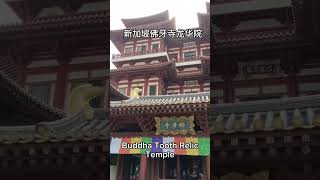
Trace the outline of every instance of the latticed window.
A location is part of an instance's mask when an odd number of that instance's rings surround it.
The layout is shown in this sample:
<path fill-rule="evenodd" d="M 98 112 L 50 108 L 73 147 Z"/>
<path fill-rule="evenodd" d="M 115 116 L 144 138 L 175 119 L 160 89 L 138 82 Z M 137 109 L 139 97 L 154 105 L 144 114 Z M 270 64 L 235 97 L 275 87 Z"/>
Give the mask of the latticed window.
<path fill-rule="evenodd" d="M 137 46 L 137 52 L 140 54 L 145 54 L 146 52 L 146 50 L 147 46 L 145 45 L 141 45 L 143 46 Z"/>
<path fill-rule="evenodd" d="M 40 100 L 41 101 L 48 104 L 50 103 L 50 96 L 51 84 L 49 83 L 45 83 L 47 84 L 34 84 L 30 85 L 29 89 L 29 93 L 33 96 Z"/>
<path fill-rule="evenodd" d="M 89 81 L 75 81 L 71 82 L 71 87 L 70 91 L 72 92 L 75 88 L 80 86 L 82 85 L 91 84 L 93 86 L 100 87 L 104 87 L 104 85 L 105 85 L 103 80 L 93 80 Z M 99 96 L 93 99 L 89 102 L 91 106 L 91 107 L 98 108 L 103 106 L 103 96 Z"/>
<path fill-rule="evenodd" d="M 195 60 L 196 58 L 196 51 L 191 51 L 189 52 L 184 52 L 184 60 L 186 61 Z"/>
<path fill-rule="evenodd" d="M 149 88 L 149 95 L 156 95 L 157 89 L 157 85 L 150 85 Z"/>
<path fill-rule="evenodd" d="M 121 88 L 119 88 L 119 92 L 125 95 L 126 95 L 127 91 L 127 88 L 125 87 Z"/>
<path fill-rule="evenodd" d="M 124 52 L 125 55 L 131 55 L 133 51 L 133 47 L 125 47 Z"/>
<path fill-rule="evenodd" d="M 210 56 L 210 49 L 206 49 L 202 50 L 202 55 L 205 56 Z"/>
<path fill-rule="evenodd" d="M 154 52 L 158 52 L 160 47 L 160 44 L 153 44 L 152 47 L 152 51 Z"/>
<path fill-rule="evenodd" d="M 171 61 L 177 61 L 178 59 L 178 53 L 173 53 L 175 54 L 170 54 L 169 57 Z"/>
<path fill-rule="evenodd" d="M 195 42 L 190 42 L 186 43 L 183 43 L 183 47 L 186 48 L 191 47 L 195 47 L 196 46 Z"/>

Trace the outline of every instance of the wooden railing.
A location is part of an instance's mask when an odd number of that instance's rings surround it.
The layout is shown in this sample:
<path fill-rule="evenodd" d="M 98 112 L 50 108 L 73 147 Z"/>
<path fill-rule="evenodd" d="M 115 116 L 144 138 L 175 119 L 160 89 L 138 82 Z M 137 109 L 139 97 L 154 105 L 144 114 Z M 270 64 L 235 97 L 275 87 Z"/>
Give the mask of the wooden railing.
<path fill-rule="evenodd" d="M 183 59 L 181 58 L 177 60 L 178 59 L 170 59 L 171 61 L 176 62 L 185 62 L 199 60 L 211 57 L 209 56 L 202 56 L 198 55 L 200 56 L 196 56 L 192 58 L 185 58 Z"/>
<path fill-rule="evenodd" d="M 113 54 L 112 59 L 115 59 L 125 57 L 136 56 L 140 55 L 151 54 L 163 52 L 167 52 L 166 51 L 165 49 L 152 49 L 154 50 L 142 51 L 137 51 L 129 53 L 117 54 Z"/>

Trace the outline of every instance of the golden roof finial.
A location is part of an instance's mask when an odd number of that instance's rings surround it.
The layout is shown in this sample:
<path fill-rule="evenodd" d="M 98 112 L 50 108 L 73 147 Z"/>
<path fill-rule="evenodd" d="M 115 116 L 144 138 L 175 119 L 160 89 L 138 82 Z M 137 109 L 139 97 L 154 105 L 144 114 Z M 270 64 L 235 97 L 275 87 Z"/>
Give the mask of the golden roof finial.
<path fill-rule="evenodd" d="M 69 98 L 68 108 L 68 112 L 71 113 L 76 113 L 82 111 L 84 111 L 86 118 L 89 119 L 93 118 L 93 109 L 90 105 L 89 102 L 94 98 L 103 95 L 105 91 L 104 92 L 104 88 L 100 87 L 95 87 L 89 84 L 88 84 L 77 87 L 73 90 Z"/>
<path fill-rule="evenodd" d="M 131 93 L 131 97 L 139 99 L 140 95 L 138 95 L 142 93 L 142 89 L 138 88 L 134 88 Z"/>

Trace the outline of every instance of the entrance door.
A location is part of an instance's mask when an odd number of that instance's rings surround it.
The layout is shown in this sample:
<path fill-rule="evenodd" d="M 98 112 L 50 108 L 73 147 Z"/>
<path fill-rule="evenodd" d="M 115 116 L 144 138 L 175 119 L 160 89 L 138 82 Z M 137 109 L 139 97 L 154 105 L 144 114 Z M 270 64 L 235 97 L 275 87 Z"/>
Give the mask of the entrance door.
<path fill-rule="evenodd" d="M 201 156 L 175 156 L 174 158 L 170 158 L 163 160 L 159 161 L 159 180 L 178 180 L 176 179 L 183 180 L 200 180 L 204 179 L 207 180 L 204 164 L 205 164 L 205 158 Z"/>

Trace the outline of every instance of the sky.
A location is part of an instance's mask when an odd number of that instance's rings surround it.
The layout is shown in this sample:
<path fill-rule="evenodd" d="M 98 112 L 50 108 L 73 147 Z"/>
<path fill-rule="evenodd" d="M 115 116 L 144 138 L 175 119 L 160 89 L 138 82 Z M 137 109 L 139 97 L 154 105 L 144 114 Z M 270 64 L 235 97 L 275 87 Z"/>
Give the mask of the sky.
<path fill-rule="evenodd" d="M 206 2 L 209 2 L 209 0 L 155 0 L 110 0 L 110 30 L 124 29 L 125 27 L 122 23 L 121 19 L 125 18 L 125 19 L 141 17 L 148 16 L 162 12 L 168 10 L 170 19 L 175 17 L 177 29 L 185 29 L 189 28 L 198 27 L 198 22 L 197 13 L 206 13 Z M 120 54 L 116 48 L 110 40 L 110 57 L 112 57 L 112 54 Z M 110 59 L 110 68 L 113 69 L 115 68 Z"/>

